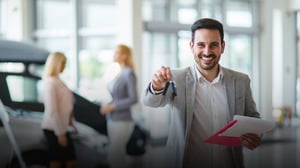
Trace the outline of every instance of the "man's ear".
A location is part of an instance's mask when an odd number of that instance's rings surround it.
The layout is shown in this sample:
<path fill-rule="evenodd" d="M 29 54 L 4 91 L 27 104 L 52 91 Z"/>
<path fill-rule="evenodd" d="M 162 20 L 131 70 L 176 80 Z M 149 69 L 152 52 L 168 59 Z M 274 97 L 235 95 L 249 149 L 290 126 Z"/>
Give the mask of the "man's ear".
<path fill-rule="evenodd" d="M 194 44 L 192 40 L 189 42 L 190 49 L 193 49 Z"/>
<path fill-rule="evenodd" d="M 221 45 L 222 49 L 222 51 L 220 52 L 224 53 L 225 47 L 225 41 L 223 41 Z"/>

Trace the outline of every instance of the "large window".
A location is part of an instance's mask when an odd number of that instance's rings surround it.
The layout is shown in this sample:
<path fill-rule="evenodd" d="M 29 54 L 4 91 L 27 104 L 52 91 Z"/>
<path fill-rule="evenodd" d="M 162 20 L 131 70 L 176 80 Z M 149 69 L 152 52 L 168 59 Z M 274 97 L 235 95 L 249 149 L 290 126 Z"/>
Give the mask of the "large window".
<path fill-rule="evenodd" d="M 63 79 L 72 89 L 76 90 L 81 94 L 91 100 L 99 102 L 107 98 L 106 89 L 106 83 L 105 74 L 112 65 L 113 51 L 115 44 L 115 36 L 116 32 L 115 19 L 115 0 L 35 0 L 36 8 L 36 19 L 35 37 L 38 44 L 52 51 L 62 51 L 67 55 L 68 59 L 66 70 L 63 74 Z"/>
<path fill-rule="evenodd" d="M 144 7 L 145 32 L 151 33 L 154 36 L 159 33 L 166 36 L 173 36 L 173 38 L 168 38 L 168 40 L 157 40 L 154 38 L 145 38 L 143 42 L 151 48 L 146 51 L 151 51 L 156 50 L 155 55 L 160 55 L 159 64 L 166 64 L 175 67 L 184 67 L 193 64 L 194 60 L 189 48 L 189 42 L 191 38 L 190 26 L 196 19 L 204 17 L 211 17 L 221 21 L 224 24 L 226 48 L 221 60 L 222 65 L 248 74 L 253 80 L 252 82 L 257 82 L 258 77 L 254 76 L 253 69 L 254 51 L 258 46 L 253 41 L 258 34 L 257 5 L 257 1 L 253 0 L 191 0 L 187 1 L 183 0 L 166 1 L 144 0 L 143 9 Z M 151 69 L 155 68 L 157 63 L 157 59 L 151 59 L 152 62 L 149 67 Z M 145 53 L 146 57 L 153 57 L 153 53 L 150 52 Z M 159 52 L 154 47 L 158 45 L 161 47 Z M 156 17 L 158 13 L 163 17 Z M 169 50 L 174 52 L 170 55 Z"/>
<path fill-rule="evenodd" d="M 7 18 L 6 13 L 6 0 L 0 0 L 0 39 L 4 38 L 5 36 L 5 32 L 6 26 L 5 26 L 6 24 L 5 23 Z"/>
<path fill-rule="evenodd" d="M 226 50 L 225 54 L 222 58 L 222 60 L 221 64 L 232 68 L 238 71 L 243 72 L 249 75 L 250 76 L 252 76 L 253 54 L 252 38 L 248 35 L 239 34 L 237 35 L 231 35 L 227 37 L 226 44 Z"/>
<path fill-rule="evenodd" d="M 103 102 L 108 101 L 109 97 L 107 90 L 107 86 L 108 81 L 106 73 L 109 71 L 112 73 L 109 69 L 114 66 L 112 65 L 113 55 L 113 50 L 115 45 L 116 37 L 115 39 L 116 29 L 116 19 L 115 12 L 111 12 L 116 10 L 115 1 L 105 0 L 100 1 L 98 0 L 81 0 L 81 14 L 78 15 L 79 23 L 79 54 L 78 52 L 79 60 L 79 92 L 86 96 L 94 101 Z"/>
<path fill-rule="evenodd" d="M 74 61 L 75 59 L 74 52 L 72 49 L 72 23 L 73 15 L 67 15 L 64 13 L 72 13 L 71 3 L 67 0 L 37 0 L 35 6 L 36 4 L 36 13 L 35 17 L 36 23 L 35 31 L 36 41 L 39 46 L 47 48 L 50 52 L 59 51 L 64 52 L 67 57 L 67 65 L 65 70 L 63 74 L 62 73 L 62 78 L 70 87 L 74 87 L 72 76 L 71 68 L 75 64 Z M 56 11 L 65 11 L 63 12 L 54 12 Z"/>
<path fill-rule="evenodd" d="M 225 2 L 225 6 L 226 18 L 225 22 L 226 22 L 228 26 L 237 27 L 251 27 L 255 26 L 253 20 L 254 22 L 253 16 L 254 18 L 254 12 L 253 14 L 254 9 L 254 5 L 252 1 L 248 0 L 240 0 L 242 1 L 234 0 L 228 0 L 226 1 Z"/>

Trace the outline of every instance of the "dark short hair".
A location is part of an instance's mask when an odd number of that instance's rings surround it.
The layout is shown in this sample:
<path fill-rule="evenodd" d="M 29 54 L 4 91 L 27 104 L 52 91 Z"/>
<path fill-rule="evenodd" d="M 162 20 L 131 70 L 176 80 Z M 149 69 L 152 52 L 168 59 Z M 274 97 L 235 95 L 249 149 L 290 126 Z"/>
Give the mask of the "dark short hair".
<path fill-rule="evenodd" d="M 191 25 L 192 39 L 190 40 L 194 41 L 194 37 L 195 33 L 196 30 L 204 28 L 205 29 L 217 29 L 219 31 L 221 38 L 221 42 L 225 41 L 224 40 L 224 34 L 223 27 L 222 23 L 214 19 L 208 18 L 204 18 L 200 19 L 194 22 L 192 26 Z"/>

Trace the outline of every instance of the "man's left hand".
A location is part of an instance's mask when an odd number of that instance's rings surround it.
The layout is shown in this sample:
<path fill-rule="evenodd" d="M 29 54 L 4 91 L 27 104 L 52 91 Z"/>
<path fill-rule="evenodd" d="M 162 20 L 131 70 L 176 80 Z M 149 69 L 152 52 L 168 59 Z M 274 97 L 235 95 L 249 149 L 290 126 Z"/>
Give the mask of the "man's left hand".
<path fill-rule="evenodd" d="M 248 134 L 245 134 L 241 136 L 240 137 L 242 141 L 242 144 L 249 149 L 252 150 L 259 146 L 261 143 L 261 136 L 260 136 L 256 134 L 250 133 L 246 133 Z"/>

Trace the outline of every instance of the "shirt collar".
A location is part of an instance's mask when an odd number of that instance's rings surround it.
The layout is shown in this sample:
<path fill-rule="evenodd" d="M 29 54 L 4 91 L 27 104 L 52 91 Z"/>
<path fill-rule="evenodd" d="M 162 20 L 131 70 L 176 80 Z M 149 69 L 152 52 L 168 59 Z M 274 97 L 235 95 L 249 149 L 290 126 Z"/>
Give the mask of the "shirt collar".
<path fill-rule="evenodd" d="M 217 76 L 211 83 L 219 82 L 223 79 L 224 75 L 222 66 L 220 64 L 219 67 L 219 72 Z M 201 79 L 205 80 L 206 81 L 207 81 L 203 76 L 198 70 L 196 66 L 197 65 L 194 65 L 195 73 L 196 71 L 196 76 L 198 81 Z"/>

